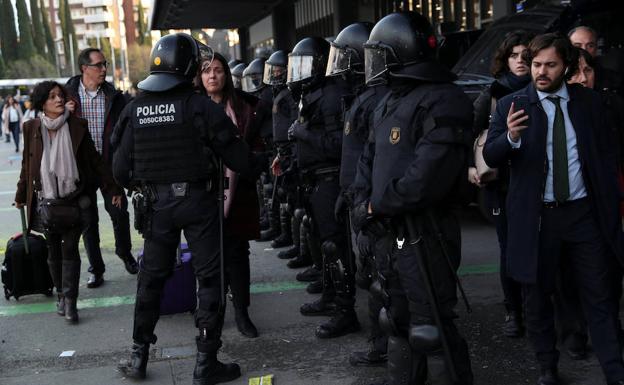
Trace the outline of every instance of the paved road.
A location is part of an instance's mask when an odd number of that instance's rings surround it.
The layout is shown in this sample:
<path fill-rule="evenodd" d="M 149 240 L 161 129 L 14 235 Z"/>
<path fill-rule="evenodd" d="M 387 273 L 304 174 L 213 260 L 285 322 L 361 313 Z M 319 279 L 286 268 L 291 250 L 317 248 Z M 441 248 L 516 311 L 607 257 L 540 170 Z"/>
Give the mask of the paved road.
<path fill-rule="evenodd" d="M 115 370 L 118 360 L 126 357 L 131 341 L 133 303 L 137 277 L 127 274 L 113 252 L 114 246 L 110 221 L 101 204 L 102 249 L 107 264 L 106 283 L 99 289 L 86 289 L 87 265 L 84 250 L 79 304 L 81 321 L 77 326 L 68 326 L 54 312 L 53 300 L 42 296 L 23 297 L 19 302 L 0 299 L 0 385 L 107 385 L 132 383 Z M 366 314 L 366 293 L 358 291 L 357 310 L 363 325 L 362 332 L 332 340 L 319 340 L 314 337 L 314 327 L 325 318 L 302 317 L 298 311 L 300 304 L 316 299 L 304 291 L 302 285 L 294 281 L 294 271 L 287 268 L 266 243 L 252 243 L 252 303 L 250 313 L 260 332 L 258 339 L 245 339 L 237 331 L 229 308 L 225 321 L 221 359 L 237 359 L 243 370 L 243 376 L 230 384 L 246 385 L 251 377 L 274 374 L 273 385 L 309 385 L 367 384 L 383 379 L 384 368 L 361 369 L 349 367 L 348 352 L 365 348 L 368 325 Z M 462 213 L 463 249 L 462 277 L 474 309 L 471 315 L 459 306 L 459 326 L 469 342 L 476 385 L 518 385 L 535 383 L 537 370 L 525 339 L 508 340 L 499 333 L 503 315 L 498 275 L 496 238 L 493 229 L 479 217 L 475 208 L 469 208 Z M 158 342 L 152 349 L 146 384 L 189 384 L 193 366 L 195 328 L 190 313 L 162 317 L 157 328 Z M 20 161 L 8 144 L 0 143 L 0 239 L 7 239 L 20 229 L 18 212 L 11 207 Z M 595 385 L 604 383 L 595 357 L 591 355 L 587 361 L 573 362 L 562 356 L 561 369 L 566 385 Z M 136 253 L 141 247 L 140 238 L 133 234 L 133 248 Z M 72 357 L 58 357 L 63 351 L 75 351 Z"/>

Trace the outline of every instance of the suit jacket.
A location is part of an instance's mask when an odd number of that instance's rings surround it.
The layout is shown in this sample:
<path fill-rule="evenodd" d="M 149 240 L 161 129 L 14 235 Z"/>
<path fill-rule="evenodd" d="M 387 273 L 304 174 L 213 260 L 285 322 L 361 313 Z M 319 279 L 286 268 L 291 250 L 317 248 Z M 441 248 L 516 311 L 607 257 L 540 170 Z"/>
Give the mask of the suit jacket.
<path fill-rule="evenodd" d="M 522 283 L 537 283 L 540 217 L 543 209 L 543 198 L 548 165 L 546 155 L 547 117 L 539 100 L 535 87 L 532 82 L 526 87 L 499 100 L 491 123 L 483 153 L 486 163 L 491 167 L 498 167 L 510 162 L 510 181 L 507 201 L 508 227 L 507 270 L 512 278 Z M 569 116 L 577 136 L 577 144 L 584 182 L 597 224 L 613 255 L 622 261 L 622 229 L 618 211 L 619 197 L 616 168 L 616 143 L 606 121 L 601 97 L 594 91 L 576 84 L 567 86 L 570 97 L 568 105 Z M 530 124 L 521 134 L 521 145 L 519 149 L 512 149 L 508 141 L 506 119 L 514 95 L 528 95 Z"/>
<path fill-rule="evenodd" d="M 114 182 L 110 168 L 103 160 L 97 151 L 89 133 L 86 120 L 71 115 L 68 121 L 72 146 L 80 177 L 80 184 L 84 190 L 88 191 L 101 180 L 103 191 L 116 195 L 123 195 L 123 190 Z M 24 146 L 21 171 L 17 187 L 15 202 L 20 203 L 25 203 L 27 207 L 29 227 L 32 222 L 32 206 L 35 190 L 41 190 L 40 168 L 43 151 L 43 143 L 40 128 L 41 122 L 39 117 L 25 122 L 24 127 Z M 95 201 L 90 204 L 97 204 Z"/>

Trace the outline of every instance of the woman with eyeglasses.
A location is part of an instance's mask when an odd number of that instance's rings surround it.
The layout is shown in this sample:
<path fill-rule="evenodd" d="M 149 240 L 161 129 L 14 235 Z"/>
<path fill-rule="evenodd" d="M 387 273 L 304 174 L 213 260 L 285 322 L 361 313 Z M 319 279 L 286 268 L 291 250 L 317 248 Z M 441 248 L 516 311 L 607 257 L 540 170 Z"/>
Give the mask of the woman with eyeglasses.
<path fill-rule="evenodd" d="M 66 91 L 58 82 L 44 81 L 35 86 L 32 96 L 34 108 L 42 112 L 41 116 L 30 120 L 24 124 L 24 147 L 22 165 L 15 198 L 15 206 L 19 208 L 26 206 L 28 214 L 28 229 L 45 233 L 48 247 L 48 265 L 58 297 L 57 313 L 71 323 L 78 323 L 77 303 L 80 268 L 81 263 L 78 248 L 82 225 L 88 215 L 87 207 L 98 204 L 87 197 L 86 192 L 100 181 L 103 189 L 111 193 L 113 205 L 120 206 L 122 190 L 114 181 L 110 170 L 96 150 L 85 120 L 70 114 L 75 108 L 75 102 L 66 102 Z"/>

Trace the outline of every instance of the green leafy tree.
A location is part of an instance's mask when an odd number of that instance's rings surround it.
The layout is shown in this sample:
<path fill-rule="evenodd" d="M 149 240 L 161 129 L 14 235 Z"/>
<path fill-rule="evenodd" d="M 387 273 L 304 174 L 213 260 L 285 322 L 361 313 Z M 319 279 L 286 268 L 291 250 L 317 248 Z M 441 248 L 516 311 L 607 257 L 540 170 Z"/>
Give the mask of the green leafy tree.
<path fill-rule="evenodd" d="M 19 44 L 18 57 L 24 60 L 28 60 L 35 55 L 35 50 L 32 33 L 32 24 L 25 0 L 16 0 L 16 4 L 20 36 L 19 37 Z"/>
<path fill-rule="evenodd" d="M 17 60 L 8 64 L 6 71 L 6 78 L 49 78 L 57 76 L 57 70 L 55 66 L 50 63 L 42 56 L 38 55 L 35 55 L 27 60 Z"/>
<path fill-rule="evenodd" d="M 38 6 L 37 0 L 30 0 L 30 13 L 32 21 L 33 40 L 35 48 L 37 54 L 42 55 L 46 52 L 45 35 L 41 18 L 41 13 Z"/>
<path fill-rule="evenodd" d="M 12 5 L 10 0 L 2 0 L 0 11 L 3 15 L 2 23 L 0 26 L 0 37 L 2 41 L 2 47 L 4 59 L 6 60 L 7 64 L 18 59 L 18 43 L 15 22 L 15 18 Z"/>
<path fill-rule="evenodd" d="M 0 78 L 4 78 L 5 76 L 6 66 L 4 62 L 3 56 L 0 53 Z"/>
<path fill-rule="evenodd" d="M 149 75 L 150 59 L 151 46 L 135 44 L 128 47 L 129 78 L 132 84 L 136 84 L 140 81 L 144 79 Z"/>
<path fill-rule="evenodd" d="M 68 67 L 72 66 L 76 67 L 76 63 L 72 63 L 70 43 L 73 48 L 74 56 L 78 56 L 78 47 L 75 30 L 71 16 L 70 8 L 67 0 L 59 0 L 59 10 L 62 32 L 63 30 L 63 40 L 65 51 L 65 59 Z"/>
<path fill-rule="evenodd" d="M 46 10 L 43 0 L 40 0 L 40 8 L 39 8 L 41 15 L 41 19 L 44 33 L 45 37 L 45 42 L 47 49 L 47 58 L 50 63 L 56 64 L 56 49 L 54 41 L 51 32 L 48 20 L 48 15 L 45 10 Z"/>

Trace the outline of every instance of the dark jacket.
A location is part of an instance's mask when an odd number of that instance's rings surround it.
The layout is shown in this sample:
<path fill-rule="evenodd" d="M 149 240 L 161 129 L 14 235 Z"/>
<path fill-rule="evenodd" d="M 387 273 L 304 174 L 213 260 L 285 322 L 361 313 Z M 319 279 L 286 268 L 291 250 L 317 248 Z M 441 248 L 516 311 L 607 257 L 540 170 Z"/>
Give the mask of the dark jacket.
<path fill-rule="evenodd" d="M 507 202 L 508 230 L 507 268 L 511 278 L 524 283 L 536 283 L 538 275 L 539 241 L 540 218 L 543 207 L 543 198 L 548 164 L 546 156 L 547 117 L 541 105 L 534 85 L 531 83 L 525 88 L 503 98 L 497 104 L 484 149 L 484 159 L 490 167 L 498 167 L 509 162 L 511 175 Z M 620 259 L 622 250 L 622 233 L 618 207 L 619 197 L 616 174 L 615 143 L 607 126 L 603 103 L 599 95 L 591 90 L 575 84 L 567 86 L 570 97 L 568 105 L 569 116 L 576 133 L 579 158 L 581 162 L 584 181 L 597 223 L 613 254 Z M 521 147 L 513 151 L 507 139 L 506 117 L 512 103 L 513 95 L 523 94 L 528 96 L 530 105 L 529 109 L 530 123 L 521 135 Z"/>
<path fill-rule="evenodd" d="M 228 217 L 225 222 L 225 231 L 231 234 L 234 234 L 240 239 L 250 240 L 259 238 L 260 234 L 259 213 L 259 205 L 257 193 L 255 176 L 251 175 L 239 175 L 237 182 L 232 204 Z M 265 150 L 263 141 L 261 137 L 264 116 L 258 117 L 258 108 L 260 108 L 263 102 L 259 99 L 249 94 L 237 90 L 237 95 L 239 102 L 236 110 L 237 126 L 240 135 L 249 146 L 251 151 L 255 153 L 260 153 Z"/>
<path fill-rule="evenodd" d="M 121 195 L 124 191 L 114 182 L 110 168 L 98 153 L 88 130 L 87 121 L 71 115 L 68 122 L 73 149 L 80 177 L 80 187 L 87 191 L 101 181 L 103 191 L 115 195 Z M 41 161 L 43 153 L 43 143 L 40 128 L 41 122 L 39 117 L 25 122 L 24 127 L 24 146 L 21 173 L 18 181 L 15 202 L 20 203 L 25 203 L 27 207 L 29 226 L 32 222 L 32 207 L 35 190 L 41 190 L 40 171 Z M 95 201 L 90 204 L 97 204 Z"/>
<path fill-rule="evenodd" d="M 101 86 L 106 99 L 105 108 L 105 122 L 102 143 L 103 143 L 102 156 L 107 164 L 112 165 L 112 156 L 113 152 L 110 137 L 122 111 L 127 103 L 127 101 L 122 92 L 118 90 L 110 83 L 104 82 Z M 76 109 L 75 114 L 80 117 L 82 113 L 79 91 L 81 75 L 76 75 L 68 80 L 65 86 L 71 99 L 76 102 Z"/>

